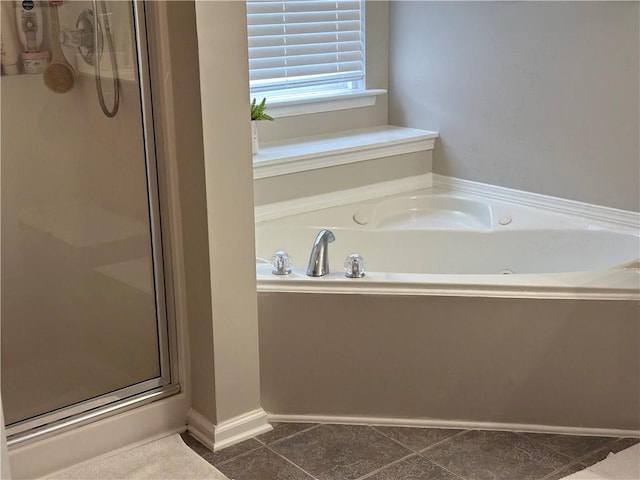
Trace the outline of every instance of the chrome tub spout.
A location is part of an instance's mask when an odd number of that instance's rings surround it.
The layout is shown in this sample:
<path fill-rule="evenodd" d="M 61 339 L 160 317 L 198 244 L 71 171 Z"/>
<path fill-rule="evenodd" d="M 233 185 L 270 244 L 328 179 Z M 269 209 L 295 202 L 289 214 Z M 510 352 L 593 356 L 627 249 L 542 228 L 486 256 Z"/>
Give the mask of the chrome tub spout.
<path fill-rule="evenodd" d="M 333 242 L 335 238 L 334 234 L 329 230 L 323 229 L 318 234 L 315 239 L 309 260 L 308 266 L 306 272 L 307 275 L 313 277 L 320 277 L 329 273 L 328 250 L 328 243 Z"/>

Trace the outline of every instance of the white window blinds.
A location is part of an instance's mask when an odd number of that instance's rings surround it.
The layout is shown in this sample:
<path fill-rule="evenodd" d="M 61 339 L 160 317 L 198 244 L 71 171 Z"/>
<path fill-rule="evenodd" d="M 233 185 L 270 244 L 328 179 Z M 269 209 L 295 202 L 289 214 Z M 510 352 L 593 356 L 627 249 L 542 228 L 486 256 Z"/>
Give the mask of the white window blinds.
<path fill-rule="evenodd" d="M 251 92 L 275 91 L 323 85 L 341 85 L 346 88 L 347 83 L 364 79 L 364 61 L 363 0 L 260 0 L 247 2 L 247 10 L 250 80 Z"/>

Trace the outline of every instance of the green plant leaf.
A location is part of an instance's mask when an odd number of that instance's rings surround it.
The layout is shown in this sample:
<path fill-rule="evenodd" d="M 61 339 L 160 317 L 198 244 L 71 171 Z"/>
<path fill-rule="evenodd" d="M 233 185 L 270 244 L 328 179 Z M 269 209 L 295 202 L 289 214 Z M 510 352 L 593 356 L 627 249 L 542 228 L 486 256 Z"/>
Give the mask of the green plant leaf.
<path fill-rule="evenodd" d="M 266 105 L 266 98 L 263 98 L 260 104 L 257 104 L 257 99 L 253 98 L 251 105 L 251 121 L 266 120 L 273 121 L 273 117 L 265 113 Z"/>

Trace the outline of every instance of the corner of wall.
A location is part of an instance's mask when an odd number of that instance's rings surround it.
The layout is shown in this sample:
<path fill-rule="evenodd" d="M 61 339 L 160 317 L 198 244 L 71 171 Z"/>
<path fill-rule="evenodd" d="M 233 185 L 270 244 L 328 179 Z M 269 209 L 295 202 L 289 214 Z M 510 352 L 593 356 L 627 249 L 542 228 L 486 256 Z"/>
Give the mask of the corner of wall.
<path fill-rule="evenodd" d="M 220 424 L 260 408 L 260 380 L 258 346 L 257 300 L 255 285 L 255 239 L 253 213 L 253 172 L 250 135 L 247 38 L 246 33 L 246 8 L 244 2 L 196 2 L 196 18 L 199 55 L 204 150 L 212 311 L 216 423 Z"/>

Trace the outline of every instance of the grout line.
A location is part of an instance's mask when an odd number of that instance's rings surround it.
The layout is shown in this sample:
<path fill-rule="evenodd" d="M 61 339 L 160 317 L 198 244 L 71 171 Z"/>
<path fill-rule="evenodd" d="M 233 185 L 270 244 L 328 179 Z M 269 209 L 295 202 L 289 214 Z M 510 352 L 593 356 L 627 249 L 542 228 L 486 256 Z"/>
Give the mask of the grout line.
<path fill-rule="evenodd" d="M 275 451 L 268 446 L 264 447 L 276 455 L 280 457 L 292 465 L 306 474 L 314 480 L 318 480 L 316 478 L 307 471 L 297 464 L 283 455 L 276 451 Z"/>
<path fill-rule="evenodd" d="M 293 433 L 285 437 L 276 440 L 268 444 L 256 438 L 256 440 L 260 441 L 262 443 L 266 446 L 273 445 L 279 443 L 284 440 L 289 439 L 301 433 L 309 431 L 320 426 L 322 424 L 313 424 L 313 425 L 309 427 L 299 431 Z"/>
<path fill-rule="evenodd" d="M 261 444 L 256 447 L 250 450 L 237 455 L 233 457 L 223 461 L 216 464 L 211 463 L 213 464 L 212 465 L 216 467 L 218 466 L 222 466 L 241 457 L 243 457 L 259 449 L 265 447 Z"/>
<path fill-rule="evenodd" d="M 453 475 L 453 476 L 462 480 L 466 480 L 465 478 L 446 467 L 431 459 L 430 459 L 423 457 L 426 460 L 435 465 L 436 465 L 446 471 Z"/>
<path fill-rule="evenodd" d="M 573 463 L 580 462 L 580 460 L 589 456 L 596 452 L 606 448 L 618 442 L 622 437 L 611 437 L 611 441 L 608 442 L 600 446 L 579 457 L 575 458 L 570 455 L 558 450 L 552 446 L 537 438 L 535 434 L 529 437 L 525 437 L 525 432 L 515 432 L 519 435 L 526 438 L 531 438 L 531 440 L 551 450 L 556 453 L 561 455 L 571 460 L 565 467 Z"/>
<path fill-rule="evenodd" d="M 580 459 L 585 458 L 592 454 L 616 443 L 620 439 L 613 436 L 611 441 L 599 447 L 589 451 L 589 452 L 577 458 L 575 458 L 561 451 L 546 443 L 534 434 L 529 434 L 526 432 L 514 432 L 518 435 L 524 438 L 530 439 L 534 443 L 547 449 L 569 460 L 569 462 L 540 478 L 539 480 L 543 480 L 551 478 L 556 474 L 573 465 L 577 465 L 583 468 L 579 469 L 582 470 L 587 467 L 580 462 Z"/>
<path fill-rule="evenodd" d="M 530 434 L 527 432 L 514 432 L 519 436 L 530 440 L 534 443 L 547 449 L 565 458 L 570 461 L 568 463 L 558 469 L 559 470 L 577 461 L 577 459 L 565 453 L 560 451 L 553 447 L 547 444 L 535 437 L 536 434 Z M 532 436 L 526 436 L 528 435 L 534 435 Z"/>
<path fill-rule="evenodd" d="M 270 446 L 256 437 L 252 437 L 248 440 L 252 439 L 256 440 L 259 444 L 259 445 L 252 449 L 248 451 L 244 452 L 226 460 L 213 466 L 219 465 L 223 465 L 231 461 L 255 451 L 256 450 L 263 447 L 268 447 Z M 292 437 L 300 433 L 308 431 L 321 425 L 316 423 L 315 425 L 290 435 L 281 439 L 279 439 L 271 443 L 271 445 L 275 444 Z M 214 451 L 210 453 L 215 453 Z"/>
<path fill-rule="evenodd" d="M 422 456 L 420 453 L 451 438 L 452 438 L 463 434 L 470 430 L 463 430 L 454 434 L 431 445 L 422 450 L 416 451 L 406 445 L 403 444 L 379 430 L 374 425 L 367 425 L 375 431 L 407 449 L 412 453 L 386 465 L 355 480 L 363 480 L 395 464 L 399 463 L 412 457 L 417 456 L 430 463 L 432 463 L 452 474 L 456 478 L 465 479 L 443 466 L 426 457 Z M 413 428 L 411 427 L 399 427 L 402 428 Z"/>
<path fill-rule="evenodd" d="M 420 457 L 426 461 L 434 464 L 448 472 L 452 474 L 453 476 L 462 480 L 466 480 L 464 478 L 440 464 L 427 457 L 422 455 L 422 453 L 429 449 L 446 441 L 455 437 L 460 436 L 471 430 L 466 430 L 466 429 L 451 435 L 420 450 L 416 451 L 394 439 L 384 433 L 376 428 L 372 425 L 368 425 L 373 429 L 386 437 L 411 451 L 416 455 Z M 387 466 L 391 465 L 409 457 L 404 457 L 403 459 L 393 462 Z M 362 477 L 356 480 L 363 480 L 368 477 Z M 383 467 L 375 471 L 377 472 L 387 467 Z M 368 476 L 373 474 L 375 472 L 372 472 L 366 476 Z M 399 427 L 402 428 L 413 428 L 411 427 Z"/>
<path fill-rule="evenodd" d="M 452 435 L 422 449 L 417 453 L 421 454 L 435 446 L 443 443 L 448 441 L 449 440 L 463 435 L 472 430 L 465 429 L 460 432 L 457 433 Z"/>
<path fill-rule="evenodd" d="M 557 474 L 563 470 L 569 467 L 575 465 L 577 465 L 582 468 L 580 468 L 575 472 L 583 470 L 588 467 L 585 467 L 581 464 L 579 462 L 575 461 L 568 464 L 563 467 L 559 468 L 539 479 L 540 480 L 547 480 L 553 478 Z M 573 474 L 568 474 L 561 477 L 563 478 L 567 476 Z"/>
<path fill-rule="evenodd" d="M 622 437 L 618 438 L 616 438 L 611 442 L 607 443 L 599 448 L 595 449 L 584 455 L 576 459 L 576 462 L 581 464 L 582 466 L 582 460 L 591 455 L 602 450 L 608 449 L 610 447 L 622 440 Z M 591 465 L 585 465 L 585 468 L 589 466 L 593 466 Z M 608 451 L 611 452 L 611 450 Z"/>
<path fill-rule="evenodd" d="M 459 478 L 462 480 L 467 480 L 461 475 L 460 475 L 437 462 L 432 458 L 426 455 L 422 455 L 425 453 L 431 448 L 441 444 L 449 440 L 453 440 L 454 438 L 459 437 L 471 431 L 472 430 L 462 430 L 461 432 L 455 433 L 449 437 L 443 439 L 427 447 L 420 450 L 419 455 L 426 460 L 438 466 L 451 474 L 455 477 Z"/>
<path fill-rule="evenodd" d="M 355 480 L 364 480 L 396 464 L 400 463 L 413 457 L 418 455 L 418 454 L 410 450 L 411 452 L 410 454 L 405 456 L 385 465 L 374 470 L 362 476 L 356 478 Z"/>
<path fill-rule="evenodd" d="M 375 427 L 380 427 L 384 425 L 376 425 L 378 426 L 371 425 L 367 425 L 377 432 L 383 435 L 393 441 L 415 453 L 420 453 L 427 449 L 439 444 L 449 439 L 462 434 L 470 430 L 463 430 L 438 441 L 424 448 L 417 450 L 415 450 L 407 445 L 406 445 L 386 434 L 382 431 L 378 430 L 379 429 Z M 417 427 L 398 427 L 396 428 L 419 429 L 427 429 L 429 428 Z"/>
<path fill-rule="evenodd" d="M 564 466 L 549 473 L 537 480 L 546 480 L 550 478 L 553 478 L 554 475 L 556 475 L 563 470 L 577 462 L 574 462 Z M 565 475 L 563 476 L 567 476 L 569 475 Z"/>
<path fill-rule="evenodd" d="M 382 435 L 388 439 L 403 447 L 407 449 L 413 453 L 417 453 L 419 452 L 415 450 L 397 440 L 393 438 L 381 431 L 376 428 L 372 425 L 366 425 L 375 431 L 376 432 Z"/>

